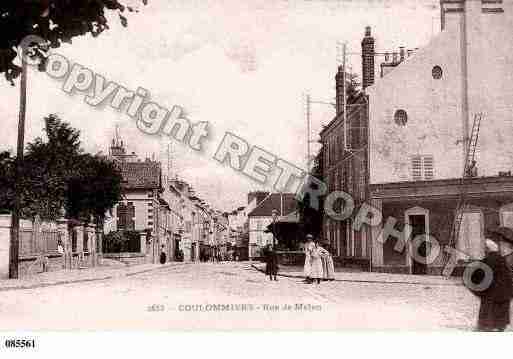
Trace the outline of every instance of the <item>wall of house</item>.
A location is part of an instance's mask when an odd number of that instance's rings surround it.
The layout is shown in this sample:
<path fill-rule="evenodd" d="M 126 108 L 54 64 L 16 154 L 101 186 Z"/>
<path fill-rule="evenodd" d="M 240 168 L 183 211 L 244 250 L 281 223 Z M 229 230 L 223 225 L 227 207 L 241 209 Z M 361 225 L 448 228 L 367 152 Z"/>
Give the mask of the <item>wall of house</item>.
<path fill-rule="evenodd" d="M 152 191 L 146 190 L 138 190 L 136 191 L 129 191 L 125 193 L 123 202 L 125 205 L 129 202 L 133 203 L 135 210 L 135 215 L 134 219 L 135 223 L 135 230 L 142 231 L 148 228 L 154 229 L 155 217 L 154 217 L 157 210 L 158 201 L 153 197 L 148 194 Z M 117 230 L 117 220 L 118 222 L 117 214 L 118 204 L 116 204 L 112 211 L 112 216 L 109 215 L 105 223 L 105 233 L 109 233 Z"/>
<path fill-rule="evenodd" d="M 456 246 L 461 253 L 456 257 L 463 261 L 483 259 L 485 248 L 486 228 L 493 228 L 501 224 L 513 226 L 513 220 L 508 222 L 507 218 L 513 218 L 513 204 L 500 205 L 495 199 L 475 198 L 468 201 L 468 206 L 464 213 Z M 442 247 L 449 244 L 456 205 L 456 200 L 432 200 L 427 201 L 384 203 L 382 207 L 383 218 L 393 217 L 398 221 L 395 227 L 398 231 L 402 231 L 407 220 L 406 217 L 410 211 L 417 213 L 424 211 L 427 215 L 426 229 L 431 237 Z M 383 245 L 382 250 L 376 252 L 373 259 L 373 271 L 409 273 L 411 264 L 408 259 L 411 255 L 407 246 L 400 252 L 395 247 L 398 240 L 390 236 Z M 442 256 L 438 256 L 435 260 L 428 264 L 428 274 L 440 274 L 444 263 Z"/>
<path fill-rule="evenodd" d="M 476 157 L 479 175 L 491 176 L 513 168 L 513 148 L 507 144 L 513 141 L 513 70 L 513 39 L 510 35 L 513 24 L 513 2 L 503 2 L 504 13 L 481 13 L 481 1 L 465 1 L 466 21 L 461 13 L 446 14 L 446 29 L 425 46 L 368 89 L 370 101 L 370 183 L 382 183 L 412 180 L 411 157 L 415 155 L 432 155 L 434 160 L 434 179 L 453 178 L 462 176 L 464 150 L 462 141 L 471 129 L 475 112 L 482 112 L 486 115 L 482 123 Z M 394 112 L 399 109 L 404 109 L 409 117 L 405 126 L 398 125 L 394 120 Z M 433 66 L 441 66 L 443 73 L 441 79 L 433 79 L 432 72 Z"/>

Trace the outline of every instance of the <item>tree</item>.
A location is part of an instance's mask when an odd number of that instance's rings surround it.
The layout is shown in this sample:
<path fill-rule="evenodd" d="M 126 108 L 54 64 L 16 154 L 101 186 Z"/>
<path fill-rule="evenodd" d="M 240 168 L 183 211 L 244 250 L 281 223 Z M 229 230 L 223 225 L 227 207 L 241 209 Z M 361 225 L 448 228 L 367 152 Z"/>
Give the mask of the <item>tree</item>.
<path fill-rule="evenodd" d="M 126 11 L 133 12 L 138 10 L 129 6 L 125 6 L 118 0 L 1 0 L 0 7 L 0 73 L 4 73 L 7 80 L 11 82 L 21 73 L 21 68 L 13 63 L 17 55 L 16 48 L 27 35 L 37 35 L 47 41 L 52 48 L 57 48 L 63 43 L 71 43 L 72 38 L 90 33 L 92 36 L 96 37 L 109 28 L 106 11 L 117 11 L 121 24 L 127 27 L 127 18 L 122 14 Z M 40 57 L 44 57 L 42 50 L 36 50 L 35 54 Z M 143 4 L 147 5 L 147 0 L 141 0 Z"/>
<path fill-rule="evenodd" d="M 355 99 L 356 99 L 360 92 L 360 87 L 361 83 L 358 80 L 358 75 L 354 73 L 347 73 L 346 76 L 346 91 L 347 103 L 353 103 Z"/>
<path fill-rule="evenodd" d="M 304 234 L 310 234 L 317 236 L 321 234 L 322 226 L 322 221 L 324 210 L 323 198 L 319 198 L 319 204 L 318 208 L 314 208 L 311 202 L 309 192 L 306 192 L 302 199 L 298 203 L 300 222 Z M 314 165 L 310 174 L 313 177 L 322 182 L 323 180 L 323 152 L 322 149 L 316 154 Z M 316 183 L 311 183 L 313 191 L 318 189 Z"/>
<path fill-rule="evenodd" d="M 27 146 L 27 153 L 21 165 L 22 175 L 20 179 L 22 217 L 34 219 L 37 214 L 44 220 L 54 220 L 63 217 L 88 222 L 93 218 L 97 224 L 102 223 L 105 215 L 121 198 L 121 175 L 115 164 L 104 158 L 86 153 L 81 149 L 80 132 L 61 120 L 56 115 L 49 115 L 45 120 L 45 129 L 46 139 L 37 138 Z M 15 159 L 5 152 L 0 154 L 0 163 L 6 170 L 0 177 L 0 184 L 5 190 L 0 196 L 0 208 L 11 211 L 13 207 L 14 185 L 14 167 Z"/>

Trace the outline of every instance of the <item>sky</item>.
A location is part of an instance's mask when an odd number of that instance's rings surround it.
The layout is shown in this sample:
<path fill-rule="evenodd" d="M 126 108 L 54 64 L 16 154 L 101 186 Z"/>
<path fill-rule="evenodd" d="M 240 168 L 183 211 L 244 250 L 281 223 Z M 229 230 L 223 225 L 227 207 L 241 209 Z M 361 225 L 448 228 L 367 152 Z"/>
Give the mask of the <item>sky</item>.
<path fill-rule="evenodd" d="M 154 157 L 162 161 L 165 174 L 169 157 L 171 164 L 170 174 L 190 182 L 199 196 L 223 211 L 229 211 L 247 203 L 247 192 L 261 188 L 256 182 L 211 159 L 226 130 L 236 134 L 252 145 L 256 145 L 300 167 L 305 167 L 307 137 L 304 94 L 309 93 L 313 100 L 332 102 L 335 96 L 334 79 L 338 64 L 337 43 L 346 42 L 349 53 L 348 59 L 351 70 L 361 76 L 360 42 L 366 26 L 371 26 L 377 51 L 398 51 L 399 46 L 410 48 L 423 47 L 440 31 L 438 0 L 176 0 L 149 0 L 148 6 L 138 5 L 139 13 L 128 13 L 129 26 L 125 28 L 120 25 L 116 14 L 111 14 L 110 30 L 95 38 L 84 36 L 54 51 L 129 89 L 145 88 L 151 92 L 151 100 L 169 108 L 176 104 L 183 107 L 192 122 L 208 121 L 211 136 L 205 143 L 205 151 L 197 152 L 164 136 L 153 136 L 140 132 L 132 119 L 125 114 L 108 107 L 94 108 L 85 103 L 81 93 L 69 95 L 62 90 L 62 82 L 34 70 L 29 71 L 26 137 L 26 143 L 42 134 L 43 118 L 50 113 L 55 113 L 81 131 L 83 146 L 88 152 L 107 152 L 117 126 L 128 151 L 137 153 L 142 159 Z M 19 89 L 3 81 L 0 85 L 0 115 L 4 124 L 0 137 L 0 150 L 16 148 Z M 311 137 L 316 140 L 322 124 L 326 124 L 334 117 L 334 108 L 328 105 L 314 104 L 311 109 Z M 319 150 L 319 145 L 312 144 L 312 154 Z M 169 144 L 171 156 L 166 155 Z M 141 3 L 135 0 L 126 3 Z"/>

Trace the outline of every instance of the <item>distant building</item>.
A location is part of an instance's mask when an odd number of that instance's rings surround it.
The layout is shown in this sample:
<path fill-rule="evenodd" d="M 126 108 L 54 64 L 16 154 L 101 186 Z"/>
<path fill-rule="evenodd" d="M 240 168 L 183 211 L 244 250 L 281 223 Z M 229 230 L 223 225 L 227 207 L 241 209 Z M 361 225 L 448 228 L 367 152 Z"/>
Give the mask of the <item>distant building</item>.
<path fill-rule="evenodd" d="M 248 214 L 249 234 L 249 259 L 255 258 L 261 256 L 261 249 L 267 245 L 272 243 L 273 239 L 273 235 L 267 231 L 267 226 L 272 223 L 272 210 L 278 210 L 278 216 L 285 216 L 297 210 L 297 201 L 294 193 L 267 193 L 263 192 L 258 195 L 249 194 L 248 199 L 250 202 L 251 210 Z"/>
<path fill-rule="evenodd" d="M 160 195 L 163 190 L 161 180 L 161 168 L 160 163 L 147 159 L 143 161 L 138 160 L 135 155 L 125 156 L 126 152 L 123 142 L 118 140 L 113 142 L 110 152 L 111 157 L 117 162 L 122 175 L 122 182 L 123 200 L 113 208 L 111 217 L 107 218 L 105 225 L 105 232 L 109 233 L 113 231 L 136 231 L 140 233 L 140 245 L 136 248 L 132 248 L 131 252 L 140 254 L 138 261 L 149 262 L 155 262 L 159 256 L 162 243 L 167 245 L 168 239 L 167 228 L 163 228 L 158 223 L 159 215 L 162 222 L 168 223 L 165 215 L 163 218 L 163 213 L 167 214 L 168 210 L 167 202 L 161 202 Z M 136 258 L 135 253 L 131 258 Z"/>

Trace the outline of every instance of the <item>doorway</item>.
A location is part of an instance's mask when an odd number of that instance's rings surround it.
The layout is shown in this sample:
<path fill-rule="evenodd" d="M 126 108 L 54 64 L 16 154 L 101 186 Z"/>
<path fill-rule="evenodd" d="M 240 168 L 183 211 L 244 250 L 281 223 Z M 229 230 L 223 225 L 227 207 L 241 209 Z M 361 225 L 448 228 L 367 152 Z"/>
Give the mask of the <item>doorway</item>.
<path fill-rule="evenodd" d="M 428 244 L 426 240 L 425 240 L 427 232 L 426 223 L 426 216 L 422 214 L 420 215 L 408 215 L 408 221 L 412 229 L 411 238 L 413 240 L 419 235 L 423 235 L 423 239 L 419 245 L 417 252 L 415 257 L 412 257 L 412 274 L 427 274 L 427 263 L 426 258 L 428 254 Z M 419 260 L 415 260 L 416 257 Z"/>

